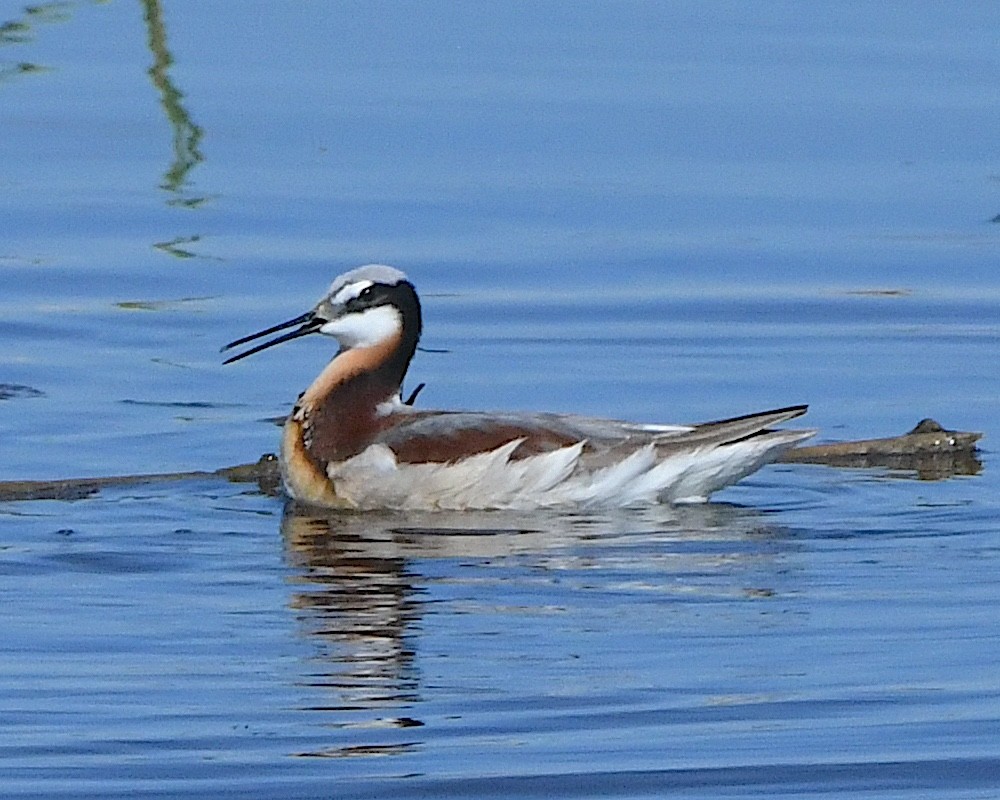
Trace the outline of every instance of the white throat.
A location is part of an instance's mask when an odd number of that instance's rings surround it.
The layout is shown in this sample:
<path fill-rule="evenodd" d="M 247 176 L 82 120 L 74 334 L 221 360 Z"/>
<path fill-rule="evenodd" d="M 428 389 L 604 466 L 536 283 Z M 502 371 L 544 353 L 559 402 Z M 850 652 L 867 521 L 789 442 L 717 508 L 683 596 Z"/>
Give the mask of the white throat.
<path fill-rule="evenodd" d="M 336 338 L 343 349 L 372 347 L 399 335 L 402 325 L 402 318 L 400 313 L 394 306 L 386 305 L 367 309 L 360 312 L 350 313 L 326 323 L 318 330 L 322 333 Z"/>

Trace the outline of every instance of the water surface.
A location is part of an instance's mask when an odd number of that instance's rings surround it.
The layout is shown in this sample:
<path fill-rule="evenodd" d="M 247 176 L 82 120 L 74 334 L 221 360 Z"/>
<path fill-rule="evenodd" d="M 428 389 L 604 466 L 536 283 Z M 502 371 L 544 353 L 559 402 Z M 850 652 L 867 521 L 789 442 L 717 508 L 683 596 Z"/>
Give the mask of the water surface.
<path fill-rule="evenodd" d="M 113 489 L 76 501 L 0 505 L 0 795 L 14 797 L 632 797 L 695 796 L 994 797 L 1000 787 L 998 508 L 992 438 L 998 416 L 997 143 L 997 10 L 990 3 L 901 11 L 856 4 L 804 11 L 798 4 L 423 5 L 245 3 L 224 13 L 209 4 L 142 2 L 0 3 L 0 448 L 3 480 L 216 469 L 275 450 L 278 418 L 330 354 L 329 343 L 307 340 L 222 369 L 220 344 L 306 310 L 338 272 L 364 262 L 387 261 L 408 271 L 424 297 L 427 348 L 413 363 L 425 407 L 549 409 L 654 421 L 688 422 L 806 401 L 824 440 L 897 435 L 928 415 L 950 427 L 986 432 L 981 473 L 937 482 L 889 471 L 773 465 L 701 508 L 584 514 L 308 516 L 251 486 L 204 480 Z"/>

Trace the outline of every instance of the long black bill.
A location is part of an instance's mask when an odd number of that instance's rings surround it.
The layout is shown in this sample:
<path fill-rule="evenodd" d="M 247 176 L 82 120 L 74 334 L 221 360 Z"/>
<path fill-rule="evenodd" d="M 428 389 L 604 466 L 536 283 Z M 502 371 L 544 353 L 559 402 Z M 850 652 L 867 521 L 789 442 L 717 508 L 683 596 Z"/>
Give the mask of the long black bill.
<path fill-rule="evenodd" d="M 235 347 L 296 325 L 301 325 L 298 329 L 282 335 L 226 359 L 222 364 L 228 364 L 239 360 L 268 348 L 318 331 L 318 330 L 327 321 L 317 316 L 311 311 L 298 317 L 230 342 L 220 349 L 222 353 Z"/>

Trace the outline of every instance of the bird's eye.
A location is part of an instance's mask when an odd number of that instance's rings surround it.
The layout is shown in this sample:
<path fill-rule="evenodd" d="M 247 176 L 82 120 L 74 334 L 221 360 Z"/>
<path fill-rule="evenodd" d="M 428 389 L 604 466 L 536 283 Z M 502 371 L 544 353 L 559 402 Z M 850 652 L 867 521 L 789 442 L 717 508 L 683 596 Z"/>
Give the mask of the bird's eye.
<path fill-rule="evenodd" d="M 367 299 L 371 298 L 374 293 L 372 286 L 367 286 L 358 294 L 358 299 Z"/>

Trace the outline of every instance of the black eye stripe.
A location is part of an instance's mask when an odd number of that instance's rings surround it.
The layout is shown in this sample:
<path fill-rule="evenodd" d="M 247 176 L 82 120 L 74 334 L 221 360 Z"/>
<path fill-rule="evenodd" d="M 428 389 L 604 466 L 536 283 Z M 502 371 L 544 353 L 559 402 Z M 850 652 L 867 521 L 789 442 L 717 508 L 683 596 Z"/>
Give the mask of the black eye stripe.
<path fill-rule="evenodd" d="M 397 305 L 414 292 L 411 284 L 402 282 L 394 285 L 375 283 L 362 289 L 359 293 L 344 304 L 347 311 L 360 312 L 375 307 L 385 305 Z"/>
<path fill-rule="evenodd" d="M 357 311 L 362 311 L 372 307 L 384 304 L 387 298 L 385 290 L 387 287 L 376 285 L 366 287 L 353 298 L 346 303 L 346 309 Z"/>

